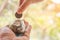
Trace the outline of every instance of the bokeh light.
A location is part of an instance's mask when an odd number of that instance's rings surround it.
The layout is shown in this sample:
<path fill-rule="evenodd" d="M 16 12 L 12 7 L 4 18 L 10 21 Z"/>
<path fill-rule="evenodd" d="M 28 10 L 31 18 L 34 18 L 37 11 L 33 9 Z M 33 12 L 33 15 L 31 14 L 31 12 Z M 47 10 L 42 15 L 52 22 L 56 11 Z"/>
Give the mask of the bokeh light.
<path fill-rule="evenodd" d="M 31 33 L 30 40 L 60 40 L 60 0 L 44 0 L 44 1 L 37 3 L 32 4 L 27 7 L 27 8 L 23 13 L 23 18 L 31 24 L 32 28 Z M 1 17 L 0 15 L 0 27 L 3 27 L 8 24 L 13 22 L 16 18 L 15 18 L 14 14 L 16 11 L 18 7 L 18 1 L 16 0 L 8 0 L 8 4 L 6 8 L 3 10 L 2 15 Z M 3 0 L 0 0 L 0 7 L 2 4 Z"/>

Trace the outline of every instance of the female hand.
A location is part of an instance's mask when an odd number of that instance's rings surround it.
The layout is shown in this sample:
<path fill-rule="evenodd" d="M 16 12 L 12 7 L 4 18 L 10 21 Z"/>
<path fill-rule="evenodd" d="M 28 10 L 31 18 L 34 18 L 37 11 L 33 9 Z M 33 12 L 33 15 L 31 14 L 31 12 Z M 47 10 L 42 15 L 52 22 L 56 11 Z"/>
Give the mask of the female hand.
<path fill-rule="evenodd" d="M 0 40 L 29 40 L 30 38 L 29 39 L 30 35 L 31 27 L 26 21 L 25 23 L 27 27 L 24 34 L 22 35 L 24 36 L 19 36 L 17 37 L 13 31 L 7 27 L 4 27 L 0 29 Z"/>

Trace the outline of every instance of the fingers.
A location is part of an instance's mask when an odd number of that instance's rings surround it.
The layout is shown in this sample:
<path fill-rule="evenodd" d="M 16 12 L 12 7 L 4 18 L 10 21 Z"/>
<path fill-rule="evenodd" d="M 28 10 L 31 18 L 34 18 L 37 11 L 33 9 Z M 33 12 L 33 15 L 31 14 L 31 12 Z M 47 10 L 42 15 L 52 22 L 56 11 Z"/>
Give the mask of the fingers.
<path fill-rule="evenodd" d="M 31 28 L 32 28 L 30 24 L 29 26 L 29 23 L 24 20 L 26 30 L 25 28 L 25 31 L 24 36 L 29 37 L 30 36 Z"/>
<path fill-rule="evenodd" d="M 20 0 L 20 1 L 19 4 L 20 2 L 19 7 L 24 1 L 24 0 Z"/>
<path fill-rule="evenodd" d="M 26 30 L 24 34 L 25 36 L 29 37 L 30 35 L 31 30 L 31 26 L 29 25 Z"/>
<path fill-rule="evenodd" d="M 26 29 L 24 35 L 22 36 L 16 37 L 12 40 L 29 40 L 31 29 L 31 25 L 27 24 L 29 23 L 25 21 L 24 22 L 26 26 Z"/>
<path fill-rule="evenodd" d="M 22 14 L 22 13 L 30 4 L 40 2 L 44 0 L 20 0 L 19 8 L 18 8 L 17 12 L 18 14 Z"/>
<path fill-rule="evenodd" d="M 29 40 L 29 38 L 24 36 L 20 37 L 16 37 L 12 40 Z"/>
<path fill-rule="evenodd" d="M 24 0 L 23 3 L 22 2 L 20 3 L 21 5 L 19 7 L 17 11 L 18 14 L 21 14 L 28 6 L 31 2 L 27 0 Z M 22 4 L 21 3 L 22 3 Z"/>
<path fill-rule="evenodd" d="M 15 35 L 8 27 L 4 27 L 0 29 L 0 39 L 3 40 L 12 40 L 15 36 Z"/>
<path fill-rule="evenodd" d="M 29 40 L 31 30 L 31 26 L 29 24 L 29 28 L 28 26 L 23 36 L 19 37 L 21 36 L 18 37 L 15 37 L 14 40 Z"/>

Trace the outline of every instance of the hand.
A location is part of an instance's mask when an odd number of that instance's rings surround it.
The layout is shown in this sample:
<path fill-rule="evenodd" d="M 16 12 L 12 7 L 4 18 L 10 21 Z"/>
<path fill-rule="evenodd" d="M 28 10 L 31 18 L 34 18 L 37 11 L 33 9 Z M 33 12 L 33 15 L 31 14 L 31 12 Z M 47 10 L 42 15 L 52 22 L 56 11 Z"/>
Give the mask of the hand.
<path fill-rule="evenodd" d="M 8 27 L 4 27 L 0 29 L 0 40 L 12 40 L 15 36 L 15 35 Z"/>
<path fill-rule="evenodd" d="M 0 29 L 0 40 L 29 40 L 31 28 L 31 26 L 27 27 L 27 28 L 23 36 L 21 36 L 17 37 L 13 31 L 7 27 L 4 27 Z M 26 22 L 26 24 L 27 24 L 27 23 Z"/>
<path fill-rule="evenodd" d="M 16 37 L 12 40 L 29 40 L 30 39 L 30 35 L 31 27 L 30 25 L 26 30 L 23 36 Z"/>
<path fill-rule="evenodd" d="M 21 14 L 30 4 L 40 2 L 45 1 L 43 0 L 20 0 L 19 3 L 19 7 L 17 11 L 18 14 Z"/>

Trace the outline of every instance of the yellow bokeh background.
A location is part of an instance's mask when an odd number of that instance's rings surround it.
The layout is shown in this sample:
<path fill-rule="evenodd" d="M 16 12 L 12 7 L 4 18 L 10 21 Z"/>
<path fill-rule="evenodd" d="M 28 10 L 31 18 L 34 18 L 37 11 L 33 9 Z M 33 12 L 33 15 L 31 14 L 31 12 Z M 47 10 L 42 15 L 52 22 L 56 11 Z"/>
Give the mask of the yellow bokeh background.
<path fill-rule="evenodd" d="M 51 0 L 44 0 L 44 1 L 36 3 L 29 5 L 25 11 L 23 13 L 23 18 L 27 21 L 28 21 L 30 25 L 31 23 L 32 28 L 31 33 L 30 40 L 60 40 L 60 3 L 56 3 Z M 18 7 L 18 1 L 16 0 L 11 0 L 7 2 L 9 3 L 8 4 L 6 8 L 5 8 L 0 16 L 0 27 L 2 27 L 6 26 L 6 25 L 11 23 L 16 19 L 14 15 L 14 14 L 16 11 Z M 0 7 L 2 5 L 3 1 L 4 0 L 0 0 Z M 57 0 L 55 0 L 55 1 L 56 1 Z M 16 5 L 17 5 L 17 6 L 16 7 Z"/>

